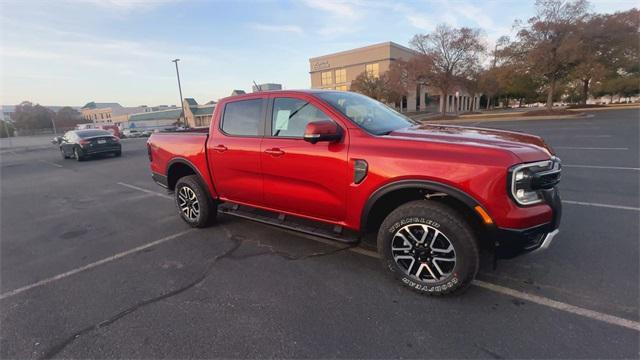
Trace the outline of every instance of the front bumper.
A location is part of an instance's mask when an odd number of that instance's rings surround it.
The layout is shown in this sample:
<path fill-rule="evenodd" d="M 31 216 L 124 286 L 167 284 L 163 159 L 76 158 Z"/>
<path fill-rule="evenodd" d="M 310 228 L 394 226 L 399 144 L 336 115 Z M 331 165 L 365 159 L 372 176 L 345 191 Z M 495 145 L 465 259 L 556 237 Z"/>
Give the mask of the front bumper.
<path fill-rule="evenodd" d="M 551 222 L 539 225 L 526 229 L 515 229 L 501 228 L 497 227 L 493 232 L 494 247 L 496 254 L 499 258 L 512 258 L 522 254 L 540 251 L 548 248 L 559 232 L 558 228 L 560 224 L 562 213 L 562 205 L 558 190 L 555 187 L 543 192 L 545 203 L 551 207 L 553 213 Z"/>

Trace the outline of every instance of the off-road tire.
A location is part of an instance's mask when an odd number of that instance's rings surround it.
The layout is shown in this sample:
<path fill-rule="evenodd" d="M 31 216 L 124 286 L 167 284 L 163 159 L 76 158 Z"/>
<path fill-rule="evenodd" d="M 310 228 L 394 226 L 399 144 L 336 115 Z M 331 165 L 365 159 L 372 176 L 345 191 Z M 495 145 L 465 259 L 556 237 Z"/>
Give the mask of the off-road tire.
<path fill-rule="evenodd" d="M 180 178 L 177 182 L 175 188 L 174 196 L 179 216 L 189 225 L 196 228 L 203 228 L 211 225 L 217 216 L 217 204 L 209 196 L 202 183 L 196 175 L 191 175 Z M 190 200 L 189 197 L 192 191 L 197 201 L 197 216 L 193 216 L 193 207 L 189 213 L 185 213 L 184 208 L 184 199 Z M 189 208 L 193 206 L 193 200 L 188 203 Z"/>
<path fill-rule="evenodd" d="M 384 267 L 398 280 L 418 293 L 436 296 L 462 292 L 470 285 L 478 271 L 479 265 L 479 255 L 476 237 L 470 226 L 458 212 L 447 205 L 427 200 L 419 200 L 406 203 L 397 208 L 386 217 L 379 229 L 377 240 L 378 250 Z M 419 227 L 423 225 L 439 231 L 453 247 L 455 262 L 449 274 L 439 279 L 422 279 L 408 273 L 394 258 L 392 248 L 392 242 L 397 233 L 406 226 L 413 224 Z M 433 266 L 432 262 L 429 272 Z"/>

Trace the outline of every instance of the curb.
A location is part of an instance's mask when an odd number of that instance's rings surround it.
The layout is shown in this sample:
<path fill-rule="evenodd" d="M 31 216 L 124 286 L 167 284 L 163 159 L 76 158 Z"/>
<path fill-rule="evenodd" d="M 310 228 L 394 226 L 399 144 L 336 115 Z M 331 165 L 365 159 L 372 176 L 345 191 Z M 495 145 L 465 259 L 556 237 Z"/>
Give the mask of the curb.
<path fill-rule="evenodd" d="M 494 122 L 519 121 L 551 120 L 560 120 L 581 119 L 593 117 L 592 115 L 582 113 L 574 115 L 567 115 L 545 116 L 512 117 L 480 118 L 482 119 L 474 118 L 451 119 L 447 120 L 417 120 L 424 123 L 430 123 L 428 122 L 437 123 L 466 123 L 473 122 L 471 123 Z"/>

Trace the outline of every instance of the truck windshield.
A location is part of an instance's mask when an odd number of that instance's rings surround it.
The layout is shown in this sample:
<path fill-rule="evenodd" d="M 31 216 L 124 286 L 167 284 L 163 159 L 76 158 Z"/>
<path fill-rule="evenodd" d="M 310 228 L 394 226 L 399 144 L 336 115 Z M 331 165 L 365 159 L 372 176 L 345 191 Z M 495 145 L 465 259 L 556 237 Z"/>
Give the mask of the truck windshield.
<path fill-rule="evenodd" d="M 357 125 L 363 128 L 368 132 L 377 135 L 384 135 L 396 130 L 409 127 L 419 123 L 399 113 L 385 105 L 364 95 L 350 92 L 337 91 L 335 92 L 320 92 L 315 95 L 325 101 L 352 121 Z"/>

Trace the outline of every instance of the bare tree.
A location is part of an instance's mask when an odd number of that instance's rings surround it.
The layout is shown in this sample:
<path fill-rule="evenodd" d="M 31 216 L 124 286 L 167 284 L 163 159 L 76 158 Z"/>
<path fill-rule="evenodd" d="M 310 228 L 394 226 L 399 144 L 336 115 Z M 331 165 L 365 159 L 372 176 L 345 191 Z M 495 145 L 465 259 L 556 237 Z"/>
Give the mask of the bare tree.
<path fill-rule="evenodd" d="M 409 43 L 421 54 L 419 61 L 428 64 L 429 71 L 423 74 L 429 84 L 439 89 L 445 99 L 454 86 L 462 81 L 461 80 L 469 78 L 470 74 L 477 72 L 480 66 L 480 59 L 485 50 L 485 48 L 480 39 L 480 31 L 468 28 L 453 28 L 441 23 L 432 33 L 415 35 Z M 446 110 L 443 106 L 442 113 L 445 116 Z"/>

